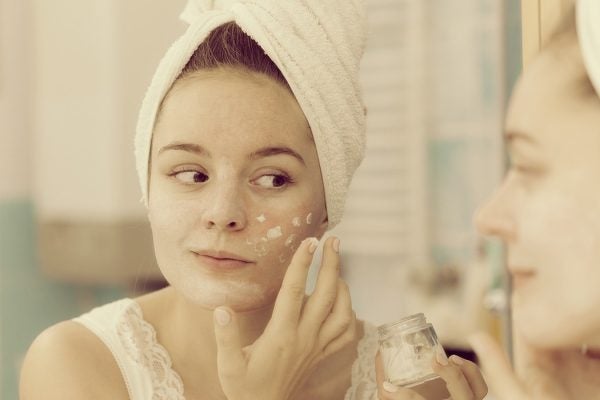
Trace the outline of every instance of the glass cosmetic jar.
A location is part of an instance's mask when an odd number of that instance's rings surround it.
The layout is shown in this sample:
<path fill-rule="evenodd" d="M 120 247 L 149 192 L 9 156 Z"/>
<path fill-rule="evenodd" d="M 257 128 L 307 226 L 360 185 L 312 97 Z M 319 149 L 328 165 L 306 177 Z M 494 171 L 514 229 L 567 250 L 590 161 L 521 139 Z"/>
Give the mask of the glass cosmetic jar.
<path fill-rule="evenodd" d="M 404 318 L 398 321 L 382 325 L 378 328 L 379 340 L 379 349 L 385 372 L 385 379 L 394 385 L 409 388 L 418 392 L 428 399 L 440 399 L 449 397 L 445 383 L 432 369 L 432 363 L 435 358 L 448 360 L 444 350 L 439 343 L 437 336 L 432 324 L 428 323 L 423 313 L 419 313 Z"/>

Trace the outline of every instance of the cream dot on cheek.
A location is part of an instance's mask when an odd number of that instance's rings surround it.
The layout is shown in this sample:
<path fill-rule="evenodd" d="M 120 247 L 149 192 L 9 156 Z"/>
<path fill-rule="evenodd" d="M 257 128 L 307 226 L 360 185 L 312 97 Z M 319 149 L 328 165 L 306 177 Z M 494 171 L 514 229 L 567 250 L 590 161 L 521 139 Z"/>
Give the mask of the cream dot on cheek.
<path fill-rule="evenodd" d="M 283 235 L 282 230 L 280 226 L 278 226 L 268 230 L 266 236 L 269 240 L 273 240 Z"/>
<path fill-rule="evenodd" d="M 264 214 L 262 214 L 259 216 L 255 218 L 261 223 L 265 222 L 266 220 L 266 218 Z"/>
<path fill-rule="evenodd" d="M 286 247 L 290 247 L 294 242 L 297 236 L 296 234 L 291 234 L 286 240 L 284 244 Z"/>
<path fill-rule="evenodd" d="M 295 227 L 299 227 L 301 225 L 300 221 L 300 217 L 294 217 L 292 221 L 292 225 Z"/>

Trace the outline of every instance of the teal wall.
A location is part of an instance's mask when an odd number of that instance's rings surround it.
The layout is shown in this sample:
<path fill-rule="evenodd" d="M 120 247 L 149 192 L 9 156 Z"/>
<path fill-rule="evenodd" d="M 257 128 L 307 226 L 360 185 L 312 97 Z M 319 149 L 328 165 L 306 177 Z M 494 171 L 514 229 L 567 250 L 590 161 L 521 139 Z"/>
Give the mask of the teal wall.
<path fill-rule="evenodd" d="M 506 71 L 505 80 L 505 89 L 508 96 L 511 93 L 514 85 L 522 69 L 522 53 L 521 30 L 521 23 L 520 4 L 521 0 L 506 0 L 504 4 L 505 8 L 505 27 L 506 33 L 505 50 L 505 67 Z"/>
<path fill-rule="evenodd" d="M 18 373 L 19 365 L 26 350 L 37 334 L 47 327 L 59 321 L 79 315 L 82 311 L 78 305 L 78 293 L 84 292 L 92 295 L 94 300 L 99 304 L 121 297 L 124 293 L 118 288 L 84 288 L 53 282 L 46 279 L 39 273 L 36 255 L 34 215 L 32 203 L 27 200 L 0 201 L 0 315 L 3 319 L 0 323 L 1 388 L 0 399 L 10 400 L 18 398 Z"/>

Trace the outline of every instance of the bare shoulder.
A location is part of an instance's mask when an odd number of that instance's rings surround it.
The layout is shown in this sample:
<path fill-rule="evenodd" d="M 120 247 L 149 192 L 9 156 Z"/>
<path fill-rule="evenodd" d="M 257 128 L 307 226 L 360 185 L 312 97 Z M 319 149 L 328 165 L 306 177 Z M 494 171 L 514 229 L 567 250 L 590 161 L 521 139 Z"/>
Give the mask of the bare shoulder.
<path fill-rule="evenodd" d="M 43 399 L 47 400 L 73 398 L 100 399 L 129 399 L 126 387 L 117 364 L 109 350 L 91 331 L 74 321 L 65 321 L 52 326 L 41 333 L 34 341 L 27 352 L 21 372 L 20 385 L 20 400 L 32 400 Z"/>

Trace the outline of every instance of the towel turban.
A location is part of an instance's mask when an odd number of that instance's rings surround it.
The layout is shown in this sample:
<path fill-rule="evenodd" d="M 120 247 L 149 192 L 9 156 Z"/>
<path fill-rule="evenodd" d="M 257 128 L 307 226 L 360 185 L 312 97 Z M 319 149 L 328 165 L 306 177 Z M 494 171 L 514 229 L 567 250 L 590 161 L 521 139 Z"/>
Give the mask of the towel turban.
<path fill-rule="evenodd" d="M 600 96 L 600 0 L 579 0 L 576 5 L 577 9 L 577 28 L 578 38 L 585 66 L 589 77 L 598 95 Z"/>
<path fill-rule="evenodd" d="M 348 190 L 353 174 L 364 157 L 365 141 L 365 115 L 359 83 L 359 66 L 366 40 L 366 15 L 363 0 L 189 0 L 180 18 L 190 25 L 185 32 L 169 49 L 161 61 L 148 89 L 141 107 L 136 132 L 135 146 L 136 164 L 142 191 L 142 201 L 148 206 L 148 171 L 152 134 L 161 102 L 197 48 L 215 28 L 228 22 L 234 22 L 259 45 L 282 72 L 307 119 L 314 139 L 322 173 L 328 217 L 328 229 L 333 228 L 341 219 Z"/>

